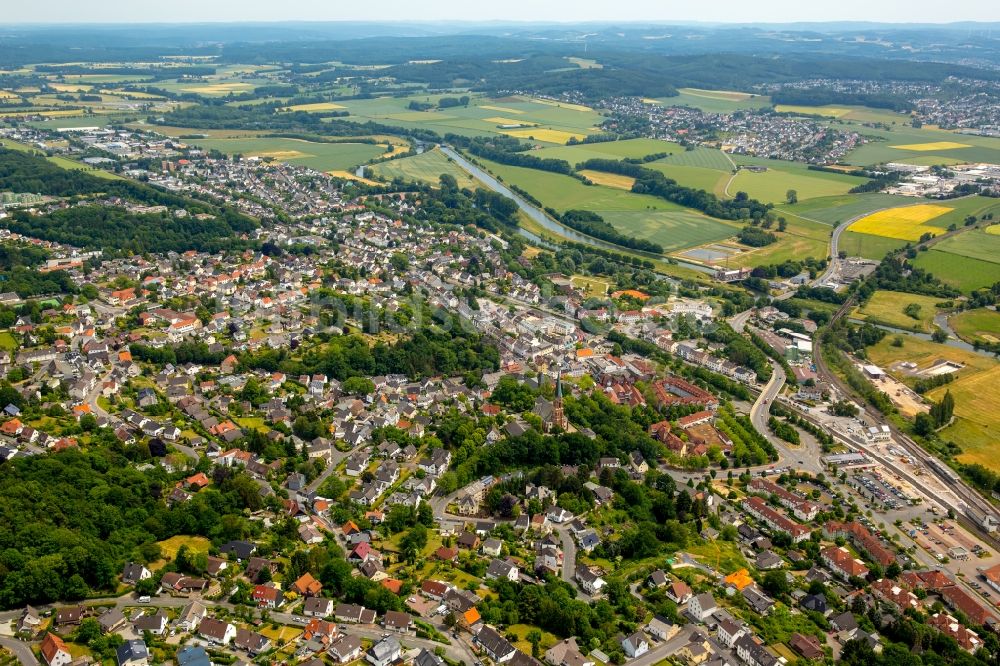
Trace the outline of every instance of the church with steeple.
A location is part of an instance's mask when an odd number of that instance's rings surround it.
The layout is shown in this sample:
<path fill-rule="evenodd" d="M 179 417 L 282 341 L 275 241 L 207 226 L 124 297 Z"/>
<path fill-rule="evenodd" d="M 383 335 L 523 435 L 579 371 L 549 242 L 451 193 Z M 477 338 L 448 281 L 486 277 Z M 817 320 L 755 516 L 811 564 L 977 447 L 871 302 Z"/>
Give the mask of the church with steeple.
<path fill-rule="evenodd" d="M 563 389 L 561 379 L 561 369 L 557 376 L 555 395 L 554 400 L 550 401 L 541 396 L 537 397 L 533 411 L 542 421 L 545 431 L 550 432 L 554 430 L 569 431 L 569 424 L 563 409 Z"/>

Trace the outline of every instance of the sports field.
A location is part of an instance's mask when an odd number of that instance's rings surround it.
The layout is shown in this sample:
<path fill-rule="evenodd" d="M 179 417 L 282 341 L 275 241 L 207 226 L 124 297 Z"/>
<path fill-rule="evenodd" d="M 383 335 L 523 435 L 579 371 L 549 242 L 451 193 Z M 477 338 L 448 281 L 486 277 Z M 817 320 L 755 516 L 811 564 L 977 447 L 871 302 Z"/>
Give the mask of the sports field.
<path fill-rule="evenodd" d="M 207 150 L 215 149 L 227 154 L 241 154 L 247 157 L 255 156 L 274 159 L 324 172 L 336 170 L 350 169 L 385 153 L 385 146 L 362 143 L 325 143 L 286 138 L 254 137 L 242 137 L 229 139 L 190 139 L 189 142 Z"/>
<path fill-rule="evenodd" d="M 862 218 L 851 224 L 849 231 L 910 241 L 917 241 L 925 234 L 937 235 L 943 232 L 942 228 L 927 223 L 953 210 L 951 207 L 932 204 L 920 204 L 877 212 Z"/>
<path fill-rule="evenodd" d="M 982 308 L 978 309 L 965 311 L 951 317 L 949 321 L 951 326 L 959 336 L 968 342 L 980 341 L 993 344 L 1000 343 L 1000 313 L 994 310 Z"/>
<path fill-rule="evenodd" d="M 943 300 L 936 297 L 932 297 L 893 291 L 879 290 L 874 293 L 867 303 L 853 311 L 851 317 L 903 329 L 926 333 L 932 330 L 934 317 L 939 311 L 937 304 Z M 903 311 L 910 305 L 916 305 L 920 307 L 916 318 L 911 317 Z"/>
<path fill-rule="evenodd" d="M 474 188 L 481 185 L 465 171 L 453 163 L 442 153 L 435 149 L 417 155 L 395 159 L 373 165 L 365 169 L 387 180 L 391 180 L 397 177 L 407 181 L 425 182 L 435 186 L 439 183 L 440 175 L 447 173 L 455 177 L 460 187 Z"/>

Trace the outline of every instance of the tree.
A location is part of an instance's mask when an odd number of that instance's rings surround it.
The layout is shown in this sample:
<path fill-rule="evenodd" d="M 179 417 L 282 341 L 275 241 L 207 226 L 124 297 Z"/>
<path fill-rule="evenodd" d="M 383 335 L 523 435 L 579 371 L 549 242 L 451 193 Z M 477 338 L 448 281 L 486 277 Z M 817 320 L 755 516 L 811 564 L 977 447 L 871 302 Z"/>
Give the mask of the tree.
<path fill-rule="evenodd" d="M 368 395 L 374 392 L 375 388 L 374 383 L 366 377 L 355 376 L 347 378 L 343 383 L 342 388 L 344 392 L 353 395 Z"/>
<path fill-rule="evenodd" d="M 789 189 L 786 193 L 786 199 L 787 203 L 792 204 L 796 204 L 798 200 L 797 191 L 794 189 Z"/>
<path fill-rule="evenodd" d="M 537 628 L 533 628 L 526 634 L 526 638 L 532 647 L 532 656 L 536 658 L 540 657 L 540 645 L 542 638 L 542 633 Z"/>
<path fill-rule="evenodd" d="M 948 335 L 946 331 L 939 327 L 935 327 L 934 331 L 932 333 L 932 340 L 937 343 L 941 344 L 945 343 L 948 339 Z"/>

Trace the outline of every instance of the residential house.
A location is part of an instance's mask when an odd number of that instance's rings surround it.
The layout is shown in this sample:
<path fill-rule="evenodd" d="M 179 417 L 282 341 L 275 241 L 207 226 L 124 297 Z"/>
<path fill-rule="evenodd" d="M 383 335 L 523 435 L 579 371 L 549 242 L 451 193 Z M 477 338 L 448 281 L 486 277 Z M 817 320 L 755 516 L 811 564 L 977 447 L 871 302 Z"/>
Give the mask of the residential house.
<path fill-rule="evenodd" d="M 621 645 L 626 655 L 630 658 L 636 658 L 646 653 L 649 649 L 649 644 L 645 636 L 640 630 L 621 640 Z"/>

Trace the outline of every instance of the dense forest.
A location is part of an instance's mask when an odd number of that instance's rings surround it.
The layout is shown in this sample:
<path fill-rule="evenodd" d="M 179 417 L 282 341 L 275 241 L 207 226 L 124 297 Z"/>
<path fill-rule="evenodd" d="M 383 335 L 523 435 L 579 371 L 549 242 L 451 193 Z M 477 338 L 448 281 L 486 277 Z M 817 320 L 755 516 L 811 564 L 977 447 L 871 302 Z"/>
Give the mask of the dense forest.
<path fill-rule="evenodd" d="M 411 336 L 391 345 L 379 343 L 371 347 L 365 338 L 355 335 L 330 338 L 328 343 L 306 353 L 301 361 L 292 359 L 287 349 L 262 349 L 256 352 L 246 352 L 240 358 L 242 365 L 248 368 L 272 371 L 280 370 L 291 376 L 320 373 L 333 377 L 340 381 L 357 376 L 367 377 L 386 374 L 401 373 L 412 378 L 469 373 L 478 374 L 494 371 L 499 367 L 499 355 L 495 347 L 488 344 L 480 337 L 455 324 L 448 331 L 427 328 L 419 330 Z"/>
<path fill-rule="evenodd" d="M 886 109 L 902 112 L 909 111 L 914 107 L 907 99 L 884 94 L 852 93 L 825 88 L 783 88 L 771 94 L 772 103 L 779 104 L 811 106 L 836 105 L 852 105 Z"/>
<path fill-rule="evenodd" d="M 193 250 L 212 252 L 249 247 L 250 242 L 239 239 L 240 235 L 252 231 L 255 225 L 247 218 L 227 210 L 222 217 L 210 220 L 200 220 L 190 216 L 177 218 L 168 213 L 156 214 L 134 214 L 120 208 L 95 205 L 73 207 L 54 211 L 46 215 L 32 215 L 24 211 L 19 211 L 1 223 L 13 231 L 28 236 L 68 244 L 76 247 L 100 249 L 106 251 L 120 250 L 129 253 L 182 251 Z"/>
<path fill-rule="evenodd" d="M 3 464 L 0 479 L 0 514 L 5 528 L 0 531 L 0 606 L 5 608 L 63 600 L 79 600 L 95 591 L 115 591 L 122 567 L 129 559 L 143 560 L 137 551 L 143 546 L 179 534 L 202 535 L 219 542 L 247 536 L 250 527 L 241 515 L 244 508 L 259 509 L 262 502 L 257 484 L 245 476 L 236 476 L 169 509 L 163 500 L 173 484 L 160 467 L 142 473 L 129 465 L 129 460 L 107 447 L 86 452 L 72 450 L 41 456 L 18 457 Z M 109 442 L 117 441 L 108 431 Z"/>
<path fill-rule="evenodd" d="M 41 273 L 37 269 L 49 256 L 45 250 L 31 246 L 18 246 L 6 244 L 0 247 L 0 291 L 14 292 L 23 298 L 41 295 L 75 292 L 77 286 L 74 280 L 64 271 L 56 271 Z"/>

